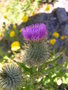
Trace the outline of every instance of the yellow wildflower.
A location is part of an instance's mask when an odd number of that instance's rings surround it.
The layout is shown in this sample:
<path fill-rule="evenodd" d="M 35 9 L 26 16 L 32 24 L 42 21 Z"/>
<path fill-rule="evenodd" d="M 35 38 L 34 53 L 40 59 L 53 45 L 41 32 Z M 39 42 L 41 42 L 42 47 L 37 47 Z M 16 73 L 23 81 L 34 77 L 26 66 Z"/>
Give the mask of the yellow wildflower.
<path fill-rule="evenodd" d="M 65 34 L 65 39 L 67 39 L 67 36 Z"/>
<path fill-rule="evenodd" d="M 4 19 L 7 19 L 7 15 L 4 15 Z"/>
<path fill-rule="evenodd" d="M 54 45 L 56 43 L 56 39 L 51 39 L 50 42 L 51 45 Z"/>
<path fill-rule="evenodd" d="M 35 12 L 32 12 L 32 16 L 36 15 L 35 14 Z"/>
<path fill-rule="evenodd" d="M 18 41 L 14 41 L 11 45 L 11 49 L 12 51 L 16 51 L 20 49 L 20 43 Z"/>
<path fill-rule="evenodd" d="M 0 31 L 0 37 L 4 36 L 3 35 Z"/>
<path fill-rule="evenodd" d="M 13 29 L 16 30 L 16 25 L 13 25 Z"/>
<path fill-rule="evenodd" d="M 64 40 L 66 38 L 63 36 L 61 36 L 61 40 Z"/>
<path fill-rule="evenodd" d="M 27 15 L 23 15 L 22 20 L 23 22 L 27 22 L 29 18 L 28 17 Z"/>
<path fill-rule="evenodd" d="M 50 5 L 48 3 L 45 9 L 45 11 L 50 11 Z"/>
<path fill-rule="evenodd" d="M 12 30 L 9 35 L 11 36 L 9 37 L 14 37 L 15 36 L 15 32 Z"/>
<path fill-rule="evenodd" d="M 53 35 L 53 37 L 58 38 L 59 38 L 59 33 L 58 32 L 54 32 Z"/>
<path fill-rule="evenodd" d="M 4 33 L 0 32 L 0 42 L 3 38 L 3 34 Z"/>
<path fill-rule="evenodd" d="M 20 32 L 22 32 L 22 29 L 20 29 Z"/>
<path fill-rule="evenodd" d="M 64 36 L 65 35 L 61 36 L 61 40 L 64 40 L 68 37 L 66 35 Z"/>

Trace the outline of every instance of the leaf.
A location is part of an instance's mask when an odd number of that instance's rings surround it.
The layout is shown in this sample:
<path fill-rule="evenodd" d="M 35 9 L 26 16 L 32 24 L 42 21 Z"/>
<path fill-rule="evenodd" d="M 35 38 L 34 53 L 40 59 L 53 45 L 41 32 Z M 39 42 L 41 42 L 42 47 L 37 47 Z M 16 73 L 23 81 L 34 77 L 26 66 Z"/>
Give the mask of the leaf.
<path fill-rule="evenodd" d="M 19 62 L 18 62 L 14 60 L 14 62 L 15 62 L 19 65 L 21 69 L 24 69 L 24 72 L 30 72 L 31 75 L 33 72 L 32 68 L 30 68 L 26 67 L 23 63 Z"/>

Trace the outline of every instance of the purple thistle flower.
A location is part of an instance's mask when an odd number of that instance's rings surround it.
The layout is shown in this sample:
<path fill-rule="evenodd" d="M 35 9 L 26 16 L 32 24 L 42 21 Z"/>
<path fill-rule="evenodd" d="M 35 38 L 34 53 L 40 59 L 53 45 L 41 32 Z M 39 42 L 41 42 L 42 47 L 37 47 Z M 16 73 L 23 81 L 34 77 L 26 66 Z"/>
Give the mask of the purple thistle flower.
<path fill-rule="evenodd" d="M 39 41 L 45 38 L 46 38 L 47 34 L 47 32 L 46 25 L 43 23 L 39 23 L 41 24 L 35 24 L 28 26 L 24 28 L 23 27 L 22 34 L 24 36 L 25 40 L 30 41 Z"/>

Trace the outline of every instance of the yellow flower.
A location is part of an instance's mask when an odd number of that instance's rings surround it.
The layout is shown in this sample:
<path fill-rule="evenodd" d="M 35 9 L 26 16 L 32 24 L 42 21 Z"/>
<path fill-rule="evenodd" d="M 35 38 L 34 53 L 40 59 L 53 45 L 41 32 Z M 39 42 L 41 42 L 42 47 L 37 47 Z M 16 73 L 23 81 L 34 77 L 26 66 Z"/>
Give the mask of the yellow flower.
<path fill-rule="evenodd" d="M 67 38 L 66 34 L 65 36 L 61 36 L 61 40 L 65 40 Z"/>
<path fill-rule="evenodd" d="M 35 12 L 32 12 L 32 16 L 36 15 L 35 14 Z"/>
<path fill-rule="evenodd" d="M 3 38 L 3 34 L 4 33 L 0 32 L 0 42 Z"/>
<path fill-rule="evenodd" d="M 67 36 L 65 34 L 65 39 L 67 39 Z"/>
<path fill-rule="evenodd" d="M 14 41 L 11 45 L 11 49 L 12 51 L 16 51 L 20 49 L 20 43 L 18 41 Z"/>
<path fill-rule="evenodd" d="M 56 39 L 51 39 L 50 42 L 51 45 L 54 45 L 56 43 Z"/>
<path fill-rule="evenodd" d="M 50 11 L 50 5 L 47 4 L 46 9 L 45 7 L 45 11 Z"/>
<path fill-rule="evenodd" d="M 3 35 L 0 31 L 0 37 L 3 37 Z"/>
<path fill-rule="evenodd" d="M 66 38 L 63 36 L 61 36 L 61 40 L 64 40 Z"/>
<path fill-rule="evenodd" d="M 23 22 L 27 22 L 29 18 L 28 17 L 27 15 L 23 15 L 22 20 Z"/>
<path fill-rule="evenodd" d="M 59 38 L 59 33 L 58 32 L 54 32 L 53 35 L 53 37 L 58 38 Z"/>
<path fill-rule="evenodd" d="M 22 32 L 22 29 L 20 29 L 20 32 Z"/>
<path fill-rule="evenodd" d="M 15 36 L 15 32 L 12 30 L 9 35 L 11 36 L 9 37 L 14 37 Z"/>
<path fill-rule="evenodd" d="M 13 29 L 16 30 L 16 25 L 13 25 Z"/>
<path fill-rule="evenodd" d="M 7 15 L 4 15 L 4 19 L 7 19 Z"/>

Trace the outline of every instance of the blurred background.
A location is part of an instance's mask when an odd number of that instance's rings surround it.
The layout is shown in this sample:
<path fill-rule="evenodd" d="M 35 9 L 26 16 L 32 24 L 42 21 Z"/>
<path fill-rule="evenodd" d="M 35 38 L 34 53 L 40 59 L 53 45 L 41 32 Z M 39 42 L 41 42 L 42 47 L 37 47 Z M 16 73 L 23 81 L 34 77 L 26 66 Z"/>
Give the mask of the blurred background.
<path fill-rule="evenodd" d="M 12 24 L 16 23 L 20 24 L 22 21 L 22 17 L 23 13 L 25 13 L 29 16 L 30 16 L 37 13 L 41 12 L 45 12 L 46 2 L 48 2 L 50 3 L 51 9 L 51 11 L 50 12 L 57 7 L 63 7 L 67 10 L 65 11 L 68 11 L 68 7 L 67 9 L 68 4 L 68 0 L 53 0 L 55 2 L 51 3 L 50 2 L 52 2 L 52 0 L 4 0 L 0 0 L 0 30 L 2 27 L 2 23 L 5 22 L 6 22 L 6 24 L 14 23 Z"/>

